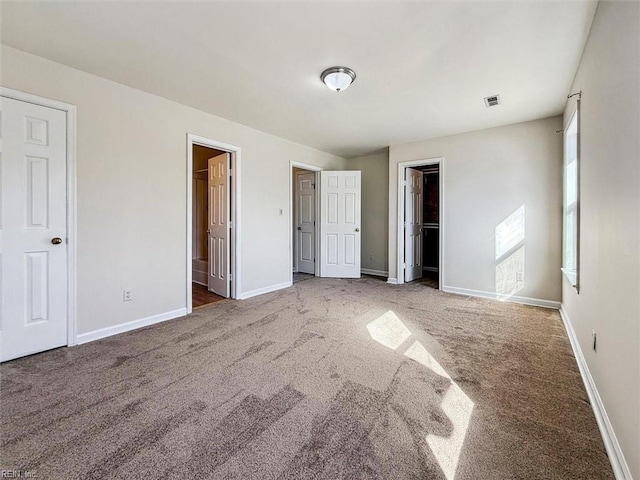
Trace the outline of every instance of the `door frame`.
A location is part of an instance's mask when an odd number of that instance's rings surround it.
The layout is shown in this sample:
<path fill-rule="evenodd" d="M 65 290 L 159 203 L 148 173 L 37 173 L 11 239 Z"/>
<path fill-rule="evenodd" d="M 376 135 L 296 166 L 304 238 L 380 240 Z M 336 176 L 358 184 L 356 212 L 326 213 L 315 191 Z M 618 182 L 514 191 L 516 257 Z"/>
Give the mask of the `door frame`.
<path fill-rule="evenodd" d="M 410 168 L 420 166 L 435 165 L 439 165 L 439 259 L 438 266 L 439 280 L 438 289 L 442 291 L 443 281 L 444 235 L 444 157 L 433 157 L 435 158 L 398 162 L 397 212 L 397 245 L 396 272 L 397 284 L 405 284 L 404 254 L 405 250 L 404 240 L 405 204 L 405 192 L 404 185 L 406 168 Z"/>
<path fill-rule="evenodd" d="M 4 87 L 0 87 L 0 97 L 3 97 L 53 109 L 59 110 L 65 113 L 66 121 L 66 207 L 67 236 L 66 240 L 67 248 L 67 346 L 77 345 L 77 245 L 76 241 L 77 235 L 77 109 L 75 105 Z"/>
<path fill-rule="evenodd" d="M 193 146 L 198 145 L 230 153 L 231 172 L 230 187 L 231 185 L 230 206 L 231 235 L 230 240 L 230 260 L 229 264 L 231 276 L 230 298 L 237 299 L 241 292 L 241 253 L 240 242 L 241 218 L 240 214 L 241 208 L 240 176 L 241 172 L 241 148 L 237 146 L 204 137 L 191 133 L 187 133 L 186 209 L 187 213 L 186 234 L 186 308 L 187 314 L 192 313 L 192 256 L 193 214 L 192 207 L 193 201 L 192 197 L 193 155 Z"/>
<path fill-rule="evenodd" d="M 315 213 L 316 217 L 315 234 L 315 253 L 314 276 L 320 277 L 320 256 L 321 254 L 319 228 L 320 224 L 319 220 L 320 216 L 320 172 L 324 169 L 320 167 L 291 160 L 289 167 L 289 261 L 290 281 L 293 285 L 293 237 L 294 233 L 293 222 L 293 207 L 294 203 L 293 190 L 294 186 L 293 173 L 293 168 L 298 168 L 310 171 L 315 173 L 316 190 L 315 197 Z"/>

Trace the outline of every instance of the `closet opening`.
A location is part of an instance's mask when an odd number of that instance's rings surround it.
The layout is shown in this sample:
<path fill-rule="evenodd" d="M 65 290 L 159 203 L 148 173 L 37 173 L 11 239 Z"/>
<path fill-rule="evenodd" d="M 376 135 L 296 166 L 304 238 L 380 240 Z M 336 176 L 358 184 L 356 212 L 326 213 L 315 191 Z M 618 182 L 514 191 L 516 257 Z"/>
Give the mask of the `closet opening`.
<path fill-rule="evenodd" d="M 399 192 L 400 201 L 398 230 L 399 234 L 398 248 L 399 252 L 399 283 L 419 282 L 430 288 L 440 289 L 442 281 L 442 183 L 441 160 L 407 162 L 400 165 L 400 174 L 401 188 Z"/>
<path fill-rule="evenodd" d="M 423 181 L 423 208 L 422 231 L 422 283 L 435 289 L 439 289 L 439 253 L 440 249 L 439 240 L 439 224 L 440 220 L 439 215 L 439 165 L 431 165 L 418 168 L 422 171 Z"/>

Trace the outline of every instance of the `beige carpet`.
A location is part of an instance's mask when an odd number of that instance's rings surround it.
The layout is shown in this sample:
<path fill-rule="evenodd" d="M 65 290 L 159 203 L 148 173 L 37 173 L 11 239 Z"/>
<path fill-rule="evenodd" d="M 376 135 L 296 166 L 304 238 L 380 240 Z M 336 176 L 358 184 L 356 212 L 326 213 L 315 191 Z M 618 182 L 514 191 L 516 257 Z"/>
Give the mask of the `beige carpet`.
<path fill-rule="evenodd" d="M 557 311 L 445 294 L 419 283 L 395 287 L 377 279 L 341 280 L 313 278 L 285 290 L 239 302 L 222 301 L 183 318 L 78 347 L 60 349 L 3 364 L 0 368 L 1 432 L 0 468 L 33 471 L 39 479 L 144 478 L 292 479 L 605 479 L 614 478 L 566 335 Z"/>

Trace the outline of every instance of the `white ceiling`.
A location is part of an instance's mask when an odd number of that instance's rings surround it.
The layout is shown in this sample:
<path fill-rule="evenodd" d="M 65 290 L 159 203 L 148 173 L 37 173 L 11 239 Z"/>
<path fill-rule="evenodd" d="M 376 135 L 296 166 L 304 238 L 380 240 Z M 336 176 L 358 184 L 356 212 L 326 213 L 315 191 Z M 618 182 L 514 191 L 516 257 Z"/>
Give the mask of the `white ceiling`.
<path fill-rule="evenodd" d="M 561 114 L 595 12 L 596 2 L 575 0 L 544 2 L 349 2 L 136 2 L 2 2 L 2 43 L 214 114 L 339 156 L 352 157 L 369 153 L 390 145 Z M 318 77 L 327 66 L 346 65 L 356 70 L 357 80 L 345 93 L 330 92 Z M 502 105 L 486 109 L 483 97 L 500 93 Z"/>

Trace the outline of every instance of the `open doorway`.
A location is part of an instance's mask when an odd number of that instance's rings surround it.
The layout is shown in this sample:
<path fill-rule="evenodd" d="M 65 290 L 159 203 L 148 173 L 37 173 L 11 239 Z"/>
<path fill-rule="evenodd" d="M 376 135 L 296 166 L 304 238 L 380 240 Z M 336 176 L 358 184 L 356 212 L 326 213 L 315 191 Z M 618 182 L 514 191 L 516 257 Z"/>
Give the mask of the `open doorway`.
<path fill-rule="evenodd" d="M 193 211 L 192 220 L 192 307 L 196 308 L 225 299 L 225 297 L 216 292 L 210 281 L 212 263 L 215 257 L 215 246 L 211 245 L 210 230 L 211 217 L 214 211 L 221 211 L 221 206 L 217 204 L 221 199 L 216 195 L 210 195 L 209 160 L 218 158 L 228 154 L 227 152 L 199 145 L 193 145 L 192 158 L 193 166 L 192 185 Z"/>
<path fill-rule="evenodd" d="M 398 275 L 399 283 L 419 282 L 431 288 L 440 289 L 442 284 L 442 167 L 441 159 L 405 162 L 399 164 L 399 200 L 398 245 L 399 270 Z"/>
<path fill-rule="evenodd" d="M 319 239 L 318 229 L 319 223 L 319 200 L 318 175 L 320 168 L 291 161 L 291 249 L 292 283 L 310 279 L 319 274 L 317 258 Z"/>
<path fill-rule="evenodd" d="M 417 169 L 422 172 L 423 188 L 423 207 L 422 230 L 421 247 L 422 245 L 422 283 L 432 288 L 439 289 L 439 257 L 440 247 L 439 224 L 440 220 L 439 211 L 439 190 L 440 186 L 439 182 L 440 170 L 439 164 L 418 167 Z"/>
<path fill-rule="evenodd" d="M 187 311 L 231 297 L 236 299 L 237 285 L 237 254 L 236 250 L 237 222 L 234 221 L 237 214 L 237 183 L 239 148 L 192 135 L 188 135 L 188 158 L 187 249 Z"/>

